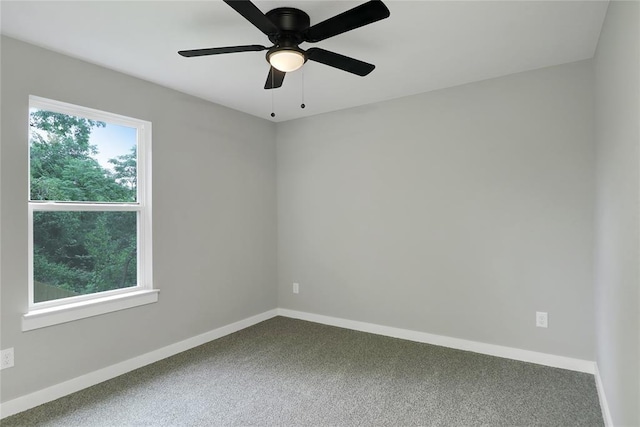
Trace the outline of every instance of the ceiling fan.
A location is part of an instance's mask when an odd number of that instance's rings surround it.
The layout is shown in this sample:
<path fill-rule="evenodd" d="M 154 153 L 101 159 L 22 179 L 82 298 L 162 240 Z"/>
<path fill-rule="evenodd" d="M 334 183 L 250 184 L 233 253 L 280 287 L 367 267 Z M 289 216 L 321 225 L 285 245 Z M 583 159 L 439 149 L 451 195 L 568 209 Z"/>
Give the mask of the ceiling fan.
<path fill-rule="evenodd" d="M 286 73 L 297 70 L 308 60 L 318 62 L 360 76 L 365 76 L 375 69 L 375 65 L 319 48 L 312 47 L 305 51 L 298 46 L 304 42 L 315 43 L 388 17 L 391 13 L 381 0 L 371 0 L 358 6 L 312 26 L 308 14 L 299 9 L 288 7 L 276 8 L 264 14 L 249 0 L 222 0 L 267 36 L 274 45 L 270 48 L 260 45 L 251 45 L 185 50 L 177 52 L 184 57 L 193 57 L 240 52 L 260 51 L 267 50 L 266 59 L 271 65 L 264 88 L 269 89 L 281 87 Z"/>

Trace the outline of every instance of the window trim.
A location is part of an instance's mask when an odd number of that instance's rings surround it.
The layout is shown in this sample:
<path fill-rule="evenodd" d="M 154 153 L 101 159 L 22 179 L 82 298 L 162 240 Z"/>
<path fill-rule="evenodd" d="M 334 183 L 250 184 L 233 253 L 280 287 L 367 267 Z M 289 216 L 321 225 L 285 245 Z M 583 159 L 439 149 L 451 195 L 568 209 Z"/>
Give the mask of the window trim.
<path fill-rule="evenodd" d="M 111 295 L 104 295 L 108 292 L 100 293 L 101 297 L 97 297 L 84 301 L 75 302 L 51 307 L 32 310 L 22 316 L 22 331 L 27 331 L 64 323 L 143 305 L 158 302 L 159 289 L 153 289 L 151 290 L 144 290 L 132 291 Z"/>
<path fill-rule="evenodd" d="M 158 298 L 158 291 L 153 288 L 152 254 L 151 173 L 151 141 L 152 127 L 151 122 L 31 95 L 29 95 L 29 109 L 34 108 L 130 127 L 137 129 L 137 170 L 138 174 L 137 201 L 128 203 L 32 201 L 30 191 L 30 166 L 28 178 L 29 182 L 28 189 L 28 311 L 23 317 L 23 331 L 40 328 L 135 306 L 156 302 Z M 111 211 L 115 212 L 130 211 L 137 212 L 137 232 L 138 254 L 137 264 L 138 282 L 136 286 L 126 288 L 35 303 L 33 268 L 34 255 L 33 232 L 33 215 L 34 211 Z"/>

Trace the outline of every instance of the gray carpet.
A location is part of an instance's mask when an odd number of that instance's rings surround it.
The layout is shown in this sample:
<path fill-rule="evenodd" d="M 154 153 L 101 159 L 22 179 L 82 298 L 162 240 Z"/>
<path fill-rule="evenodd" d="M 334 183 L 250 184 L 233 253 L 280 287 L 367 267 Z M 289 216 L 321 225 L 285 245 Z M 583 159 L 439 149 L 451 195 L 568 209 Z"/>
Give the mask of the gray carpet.
<path fill-rule="evenodd" d="M 437 426 L 603 426 L 593 375 L 579 373 L 332 327 L 277 316 L 262 323 L 76 393 L 3 420 L 2 426 L 214 426 L 218 425 L 365 426 L 403 426 L 414 425 Z"/>

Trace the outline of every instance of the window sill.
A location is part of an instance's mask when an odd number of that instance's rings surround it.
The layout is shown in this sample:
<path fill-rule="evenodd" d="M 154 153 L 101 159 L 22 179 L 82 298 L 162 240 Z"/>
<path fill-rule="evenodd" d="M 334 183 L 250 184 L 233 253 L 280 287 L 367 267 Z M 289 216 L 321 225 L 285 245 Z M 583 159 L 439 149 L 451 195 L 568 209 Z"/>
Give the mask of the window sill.
<path fill-rule="evenodd" d="M 143 305 L 157 302 L 159 290 L 145 290 L 121 294 L 74 303 L 61 306 L 33 310 L 23 315 L 22 324 L 22 331 L 27 331 L 37 329 L 99 315 Z"/>

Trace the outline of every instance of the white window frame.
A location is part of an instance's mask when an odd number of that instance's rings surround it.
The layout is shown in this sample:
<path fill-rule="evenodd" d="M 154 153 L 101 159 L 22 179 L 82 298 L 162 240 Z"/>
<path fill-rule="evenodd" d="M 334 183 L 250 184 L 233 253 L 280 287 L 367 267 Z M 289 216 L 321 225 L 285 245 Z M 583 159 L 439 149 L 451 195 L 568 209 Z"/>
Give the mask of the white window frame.
<path fill-rule="evenodd" d="M 151 163 L 151 122 L 35 96 L 29 96 L 29 109 L 34 108 L 125 126 L 137 129 L 137 201 L 128 203 L 72 202 L 32 201 L 30 194 L 30 181 L 28 200 L 28 246 L 29 256 L 28 311 L 23 317 L 22 327 L 23 331 L 35 329 L 115 311 L 158 301 L 158 290 L 153 288 L 152 267 Z M 34 255 L 33 232 L 33 216 L 35 211 L 88 211 L 111 212 L 133 211 L 137 213 L 137 286 L 35 303 L 33 268 Z"/>

